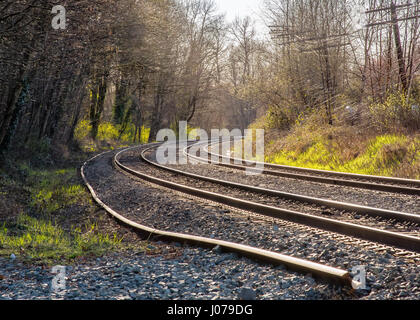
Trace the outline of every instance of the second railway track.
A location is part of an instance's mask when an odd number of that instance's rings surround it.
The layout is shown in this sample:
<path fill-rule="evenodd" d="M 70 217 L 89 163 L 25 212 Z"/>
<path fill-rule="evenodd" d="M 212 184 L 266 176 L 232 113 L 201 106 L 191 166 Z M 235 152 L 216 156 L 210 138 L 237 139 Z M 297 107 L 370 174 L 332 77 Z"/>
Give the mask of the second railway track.
<path fill-rule="evenodd" d="M 389 192 L 420 196 L 420 180 L 376 176 L 356 174 L 330 171 L 311 169 L 266 163 L 259 162 L 264 168 L 262 174 L 307 181 L 316 182 L 334 185 Z M 250 167 L 245 165 L 243 159 L 220 154 L 220 146 L 228 142 L 218 143 L 220 142 L 212 143 L 202 149 L 211 157 L 212 156 L 222 160 L 215 164 L 222 166 L 238 170 L 253 170 Z M 201 157 L 193 156 L 195 159 L 209 161 L 208 156 L 205 160 Z M 216 145 L 219 152 L 212 152 Z"/>

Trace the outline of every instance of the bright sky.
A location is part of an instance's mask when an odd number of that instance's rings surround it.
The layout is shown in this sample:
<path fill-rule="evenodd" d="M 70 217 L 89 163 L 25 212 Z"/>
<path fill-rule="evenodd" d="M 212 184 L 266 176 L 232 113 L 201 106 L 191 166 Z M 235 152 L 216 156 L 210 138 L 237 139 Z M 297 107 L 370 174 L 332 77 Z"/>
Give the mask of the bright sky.
<path fill-rule="evenodd" d="M 216 3 L 221 13 L 226 13 L 227 20 L 230 22 L 234 20 L 236 16 L 242 17 L 249 16 L 253 19 L 257 20 L 255 26 L 259 34 L 260 33 L 266 33 L 266 28 L 264 24 L 260 19 L 262 4 L 263 6 L 263 0 L 215 0 Z"/>

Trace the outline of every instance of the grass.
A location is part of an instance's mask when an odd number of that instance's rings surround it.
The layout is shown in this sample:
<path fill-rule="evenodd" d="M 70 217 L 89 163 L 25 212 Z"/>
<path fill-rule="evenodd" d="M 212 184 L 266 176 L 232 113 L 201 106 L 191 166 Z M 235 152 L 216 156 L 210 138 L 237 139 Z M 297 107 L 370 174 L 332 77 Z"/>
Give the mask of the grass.
<path fill-rule="evenodd" d="M 366 151 L 360 156 L 351 161 L 350 161 L 339 168 L 351 172 L 368 174 L 389 176 L 398 175 L 399 171 L 409 167 L 415 168 L 416 166 L 420 166 L 420 138 L 410 139 L 409 137 L 401 135 L 382 135 L 372 139 Z M 412 177 L 418 179 L 420 178 L 420 173 L 419 173 Z"/>
<path fill-rule="evenodd" d="M 135 233 L 129 232 L 108 218 L 106 213 L 98 209 L 84 185 L 78 171 L 82 164 L 93 153 L 132 145 L 135 129 L 131 125 L 121 137 L 119 137 L 119 128 L 109 123 L 100 124 L 97 142 L 92 141 L 89 136 L 90 127 L 88 121 L 83 121 L 78 125 L 75 135 L 80 147 L 79 151 L 70 152 L 67 148 L 54 145 L 50 140 L 31 141 L 24 153 L 19 149 L 9 153 L 4 163 L 0 163 L 0 256 L 9 257 L 12 253 L 21 261 L 38 264 L 65 264 L 92 256 L 100 256 L 112 251 L 122 251 L 126 250 L 149 253 L 154 250 L 148 249 L 148 241 L 139 241 Z M 147 142 L 150 130 L 143 127 L 141 139 L 143 143 Z"/>
<path fill-rule="evenodd" d="M 21 170 L 26 171 L 27 177 L 27 188 L 31 195 L 31 206 L 42 213 L 49 214 L 71 205 L 78 203 L 86 204 L 90 204 L 91 200 L 86 194 L 84 187 L 79 182 L 77 170 L 75 168 L 54 170 L 33 170 L 25 164 L 21 166 Z"/>
<path fill-rule="evenodd" d="M 86 256 L 100 256 L 110 250 L 116 249 L 121 245 L 121 241 L 116 234 L 110 237 L 99 232 L 97 226 L 93 224 L 85 228 L 88 232 L 82 232 L 81 228 L 72 228 L 71 232 L 67 232 L 59 226 L 44 218 L 35 218 L 24 214 L 20 214 L 15 223 L 4 223 L 0 230 L 0 255 L 7 256 L 14 254 L 24 260 L 31 261 L 35 260 L 43 263 L 50 264 L 64 261 L 69 262 L 79 257 Z"/>
<path fill-rule="evenodd" d="M 103 227 L 98 225 L 98 220 L 95 216 L 97 209 L 93 202 L 89 193 L 82 184 L 77 168 L 51 169 L 35 169 L 26 162 L 21 162 L 16 169 L 15 175 L 2 173 L 0 184 L 0 197 L 1 203 L 12 203 L 14 196 L 24 193 L 25 197 L 16 199 L 20 205 L 0 216 L 0 256 L 8 257 L 13 254 L 22 261 L 44 264 L 69 263 L 81 258 L 93 256 L 97 257 L 111 251 L 124 250 L 127 245 L 122 243 L 122 237 L 108 230 L 102 231 Z"/>
<path fill-rule="evenodd" d="M 397 176 L 408 178 L 420 179 L 420 138 L 393 134 L 381 135 L 373 137 L 358 137 L 359 144 L 349 145 L 349 142 L 343 142 L 344 139 L 352 139 L 351 136 L 329 139 L 323 134 L 315 133 L 304 139 L 304 143 L 295 137 L 296 150 L 295 151 L 289 142 L 285 149 L 267 154 L 266 161 L 278 164 L 309 168 L 371 175 L 392 176 Z"/>
<path fill-rule="evenodd" d="M 274 124 L 270 112 L 255 121 L 252 127 L 266 129 L 266 161 L 278 164 L 324 170 L 330 170 L 370 175 L 392 176 L 405 178 L 420 179 L 420 114 L 418 108 L 420 101 L 412 98 L 408 100 L 404 94 L 396 93 L 389 93 L 386 99 L 382 102 L 369 101 L 369 106 L 358 105 L 358 111 L 351 120 L 348 113 L 337 109 L 333 116 L 334 125 L 329 125 L 322 108 L 305 114 L 301 114 L 294 124 L 283 115 L 277 113 Z M 281 126 L 277 121 L 287 121 L 287 126 Z"/>

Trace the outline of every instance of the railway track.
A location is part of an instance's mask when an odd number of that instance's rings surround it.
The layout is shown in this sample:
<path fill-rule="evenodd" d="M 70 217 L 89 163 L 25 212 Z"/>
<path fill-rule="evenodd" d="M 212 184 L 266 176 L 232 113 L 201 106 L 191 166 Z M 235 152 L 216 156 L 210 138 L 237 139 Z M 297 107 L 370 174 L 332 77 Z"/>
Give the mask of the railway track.
<path fill-rule="evenodd" d="M 179 173 L 207 181 L 214 182 L 224 185 L 240 188 L 252 192 L 281 197 L 287 199 L 309 203 L 325 207 L 325 206 L 340 210 L 344 210 L 356 213 L 360 213 L 365 215 L 381 217 L 403 222 L 413 223 L 417 228 L 420 223 L 420 215 L 418 214 L 407 213 L 396 211 L 376 208 L 367 206 L 357 205 L 349 203 L 317 198 L 315 197 L 304 196 L 296 194 L 252 186 L 244 184 L 229 182 L 231 181 L 223 181 L 219 179 L 214 179 L 201 176 L 185 172 L 177 171 Z M 188 153 L 188 150 L 192 147 L 186 147 L 183 152 L 185 156 L 192 158 L 201 162 L 206 162 L 202 158 L 194 156 Z M 160 166 L 159 167 L 166 170 L 171 168 Z M 172 170 L 173 172 L 177 172 L 176 170 Z"/>
<path fill-rule="evenodd" d="M 345 186 L 364 189 L 413 195 L 420 195 L 420 180 L 415 180 L 387 177 L 364 175 L 338 172 L 303 168 L 272 164 L 268 163 L 256 162 L 264 167 L 263 174 L 287 178 L 328 184 L 341 186 Z M 244 171 L 245 170 L 254 170 L 245 164 L 243 159 L 228 156 L 213 152 L 213 150 L 217 145 L 220 152 L 220 145 L 226 143 L 230 142 L 218 142 L 210 144 L 202 149 L 211 157 L 215 157 L 221 160 L 213 164 L 221 166 Z M 194 158 L 199 161 L 211 162 L 209 157 L 205 158 L 189 155 L 188 156 Z M 188 152 L 186 149 L 184 152 Z"/>
<path fill-rule="evenodd" d="M 319 234 L 323 236 L 334 234 L 335 240 L 351 243 L 381 251 L 388 250 L 393 250 L 396 254 L 418 260 L 420 249 L 420 242 L 418 226 L 419 216 L 411 214 L 366 207 L 358 208 L 354 205 L 335 202 L 329 202 L 322 199 L 303 199 L 291 194 L 280 194 L 276 191 L 235 184 L 225 181 L 217 181 L 208 177 L 202 177 L 168 167 L 161 166 L 150 159 L 150 154 L 157 146 L 156 144 L 142 148 L 141 157 L 150 167 L 145 172 L 141 172 L 121 163 L 120 158 L 127 152 L 134 150 L 138 147 L 121 151 L 114 158 L 114 166 L 128 174 L 162 187 L 218 203 L 236 209 L 251 212 L 257 216 L 270 217 L 279 220 L 278 225 L 286 225 L 300 229 L 317 229 Z M 124 223 L 147 233 L 154 234 L 168 239 L 197 244 L 209 247 L 219 246 L 228 251 L 235 252 L 272 263 L 285 265 L 294 270 L 312 274 L 330 280 L 338 281 L 349 286 L 352 283 L 348 272 L 343 270 L 269 251 L 225 241 L 176 233 L 161 231 L 136 223 L 124 217 L 100 201 L 84 175 L 84 169 L 82 169 L 82 175 L 95 200 L 111 214 Z M 267 192 L 269 197 L 288 197 L 296 201 L 317 205 L 329 206 L 336 210 L 347 210 L 353 212 L 358 212 L 402 222 L 406 229 L 402 232 L 394 232 L 366 226 L 356 225 L 347 221 L 326 218 L 316 214 L 308 214 L 261 203 L 253 202 L 219 193 L 203 190 L 210 188 L 202 185 L 198 188 L 194 188 L 185 184 L 173 182 L 167 176 L 161 177 L 164 171 L 173 176 L 182 176 L 190 182 L 194 179 L 224 187 L 244 191 L 255 194 L 263 194 Z"/>
<path fill-rule="evenodd" d="M 259 214 L 329 231 L 381 244 L 388 245 L 415 252 L 420 252 L 420 236 L 418 224 L 420 216 L 410 214 L 360 206 L 346 203 L 332 202 L 327 200 L 304 197 L 293 194 L 287 194 L 272 190 L 245 185 L 198 175 L 160 165 L 148 158 L 146 154 L 151 152 L 155 148 L 153 147 L 142 150 L 141 159 L 150 165 L 173 174 L 169 176 L 164 176 L 165 181 L 172 181 L 181 175 L 188 179 L 178 180 L 175 185 L 167 184 L 163 186 L 176 187 L 178 191 L 214 201 L 239 209 L 248 210 Z M 356 224 L 348 216 L 344 218 L 341 210 L 345 210 L 349 213 L 355 211 L 369 215 L 376 215 L 391 219 L 391 225 L 395 219 L 404 222 L 403 228 L 396 228 L 392 231 L 385 230 L 374 227 L 377 221 L 371 221 L 370 226 Z M 292 199 L 299 203 L 306 202 L 319 207 L 315 209 L 311 206 L 302 206 L 298 212 L 295 206 L 287 204 L 278 198 Z M 324 217 L 321 209 L 325 206 L 335 209 L 334 219 Z M 264 199 L 256 201 L 247 201 L 256 194 L 263 195 Z M 196 180 L 195 188 L 186 185 L 193 185 Z M 210 183 L 204 186 L 201 182 Z"/>
<path fill-rule="evenodd" d="M 106 211 L 117 220 L 126 225 L 133 228 L 139 232 L 146 234 L 149 238 L 152 236 L 159 237 L 159 240 L 165 240 L 182 242 L 205 247 L 213 248 L 217 246 L 226 252 L 232 252 L 261 261 L 275 265 L 282 265 L 287 267 L 294 271 L 300 272 L 304 274 L 310 274 L 315 277 L 346 286 L 351 286 L 356 287 L 360 284 L 352 279 L 349 272 L 345 270 L 328 266 L 303 259 L 301 259 L 250 246 L 227 241 L 219 240 L 180 233 L 164 231 L 137 223 L 114 210 L 100 199 L 93 187 L 86 176 L 86 166 L 91 162 L 105 154 L 100 154 L 86 162 L 81 169 L 81 175 L 94 200 Z M 133 171 L 120 163 L 118 159 L 122 152 L 119 152 L 113 159 L 113 163 L 115 167 L 119 168 L 125 172 L 155 184 L 168 186 L 165 181 Z M 176 190 L 175 187 L 170 189 Z"/>

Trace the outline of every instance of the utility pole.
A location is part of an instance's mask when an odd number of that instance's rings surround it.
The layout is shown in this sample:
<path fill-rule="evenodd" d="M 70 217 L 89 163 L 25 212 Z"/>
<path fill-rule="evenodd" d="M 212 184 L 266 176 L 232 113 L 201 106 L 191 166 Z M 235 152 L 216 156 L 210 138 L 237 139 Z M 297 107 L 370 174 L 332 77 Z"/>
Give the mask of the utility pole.
<path fill-rule="evenodd" d="M 409 3 L 398 5 L 392 0 L 390 7 L 380 8 L 376 8 L 366 11 L 366 14 L 376 13 L 382 11 L 388 11 L 391 17 L 391 21 L 377 22 L 366 25 L 366 27 L 371 27 L 388 24 L 392 26 L 392 30 L 394 35 L 394 40 L 395 44 L 399 70 L 399 76 L 402 87 L 404 93 L 408 93 L 409 87 L 405 59 L 402 47 L 401 40 L 400 30 L 399 26 L 399 22 L 411 20 L 420 18 L 419 12 L 416 12 L 414 16 L 407 17 L 400 19 L 397 12 L 398 9 L 406 8 L 410 8 L 413 4 Z"/>
<path fill-rule="evenodd" d="M 342 41 L 344 37 L 350 36 L 346 33 L 330 35 L 325 31 L 320 35 L 314 35 L 314 30 L 304 30 L 296 31 L 292 30 L 287 26 L 269 26 L 271 30 L 271 35 L 273 39 L 278 41 L 277 45 L 285 47 L 294 44 L 299 45 L 299 53 L 308 53 L 315 52 L 320 58 L 322 67 L 323 65 L 322 76 L 323 88 L 325 99 L 325 105 L 326 113 L 329 125 L 333 125 L 333 112 L 336 102 L 336 86 L 331 63 L 331 49 L 336 48 L 339 50 L 343 47 L 350 45 L 350 41 Z"/>
<path fill-rule="evenodd" d="M 407 76 L 406 70 L 405 67 L 404 55 L 401 44 L 400 28 L 398 24 L 398 20 L 397 9 L 393 1 L 391 4 L 391 16 L 392 24 L 394 32 L 395 46 L 397 50 L 398 64 L 399 68 L 399 72 L 402 86 L 405 93 L 408 91 Z"/>
<path fill-rule="evenodd" d="M 392 23 L 393 27 L 395 44 L 396 45 L 397 55 L 399 67 L 399 73 L 404 93 L 408 91 L 407 77 L 406 72 L 405 62 L 402 48 L 401 43 L 400 33 L 398 21 L 398 17 L 396 7 L 396 6 L 393 1 L 390 8 Z"/>

